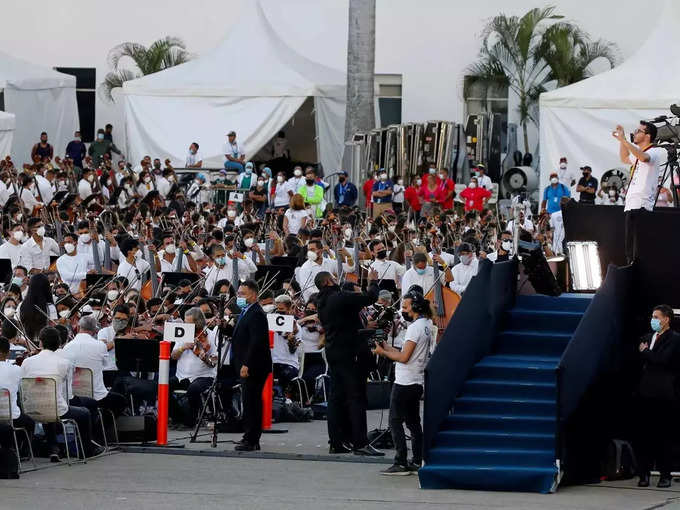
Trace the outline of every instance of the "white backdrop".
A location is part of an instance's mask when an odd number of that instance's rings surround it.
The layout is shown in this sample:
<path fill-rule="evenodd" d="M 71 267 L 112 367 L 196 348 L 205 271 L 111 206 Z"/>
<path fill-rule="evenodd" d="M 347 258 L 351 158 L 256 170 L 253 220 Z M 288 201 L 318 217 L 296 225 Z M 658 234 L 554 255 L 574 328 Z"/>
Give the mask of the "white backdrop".
<path fill-rule="evenodd" d="M 4 159 L 8 155 L 10 155 L 14 133 L 15 125 L 15 115 L 0 111 L 0 159 Z"/>

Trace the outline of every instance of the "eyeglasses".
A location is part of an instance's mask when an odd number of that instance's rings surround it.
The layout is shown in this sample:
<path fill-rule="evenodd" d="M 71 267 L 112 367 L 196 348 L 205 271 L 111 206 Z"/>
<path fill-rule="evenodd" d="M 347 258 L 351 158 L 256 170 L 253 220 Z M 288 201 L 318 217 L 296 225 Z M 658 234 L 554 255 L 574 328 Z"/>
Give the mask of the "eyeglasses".
<path fill-rule="evenodd" d="M 634 135 L 635 134 L 639 133 L 646 134 L 648 133 L 643 129 L 642 129 L 639 128 L 634 131 Z"/>

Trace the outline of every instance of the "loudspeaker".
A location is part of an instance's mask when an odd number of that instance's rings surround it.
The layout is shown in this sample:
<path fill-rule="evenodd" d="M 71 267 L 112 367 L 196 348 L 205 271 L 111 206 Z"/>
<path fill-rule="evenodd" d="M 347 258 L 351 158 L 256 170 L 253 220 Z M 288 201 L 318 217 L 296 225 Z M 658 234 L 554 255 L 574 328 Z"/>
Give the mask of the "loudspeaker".
<path fill-rule="evenodd" d="M 157 421 L 154 415 L 144 415 L 142 416 L 121 416 L 117 418 L 117 424 L 119 440 L 122 443 L 145 443 L 157 440 Z"/>

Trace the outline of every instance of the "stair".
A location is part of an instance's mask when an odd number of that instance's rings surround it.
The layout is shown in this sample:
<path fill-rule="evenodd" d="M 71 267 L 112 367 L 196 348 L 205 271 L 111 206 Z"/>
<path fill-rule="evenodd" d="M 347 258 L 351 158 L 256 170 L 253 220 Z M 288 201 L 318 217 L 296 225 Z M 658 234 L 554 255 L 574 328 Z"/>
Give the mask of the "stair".
<path fill-rule="evenodd" d="M 539 296 L 518 296 L 514 308 L 508 311 L 504 327 L 497 336 L 495 352 L 485 357 L 473 367 L 460 394 L 454 402 L 452 413 L 441 425 L 428 454 L 428 462 L 419 472 L 421 488 L 457 488 L 462 489 L 547 492 L 554 488 L 558 473 L 555 456 L 557 391 L 556 384 L 556 368 L 563 353 L 591 300 L 589 295 L 564 294 L 559 297 Z"/>

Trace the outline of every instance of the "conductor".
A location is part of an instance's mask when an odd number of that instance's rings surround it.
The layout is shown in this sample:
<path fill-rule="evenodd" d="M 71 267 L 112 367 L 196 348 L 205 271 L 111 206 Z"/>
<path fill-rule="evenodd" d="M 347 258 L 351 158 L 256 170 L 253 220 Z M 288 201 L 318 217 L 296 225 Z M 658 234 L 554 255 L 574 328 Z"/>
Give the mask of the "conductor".
<path fill-rule="evenodd" d="M 318 314 L 325 333 L 326 342 L 325 349 L 331 382 L 328 406 L 328 430 L 330 442 L 330 453 L 348 453 L 353 450 L 356 455 L 371 456 L 381 456 L 385 454 L 377 450 L 368 443 L 366 413 L 367 404 L 366 383 L 368 360 L 371 356 L 368 341 L 358 333 L 362 326 L 359 314 L 361 309 L 374 303 L 378 300 L 377 272 L 371 271 L 368 277 L 369 285 L 366 293 L 359 293 L 342 291 L 330 273 L 325 271 L 317 274 L 314 283 L 319 290 L 318 303 Z M 346 443 L 351 439 L 351 449 Z"/>
<path fill-rule="evenodd" d="M 262 431 L 262 392 L 267 378 L 272 369 L 272 361 L 269 343 L 268 325 L 266 316 L 261 306 L 257 301 L 258 289 L 257 283 L 249 279 L 241 283 L 238 289 L 236 304 L 242 308 L 232 334 L 231 364 L 242 380 L 243 408 L 243 419 L 244 435 L 242 440 L 236 444 L 235 450 L 242 451 L 249 451 L 260 450 L 259 442 Z"/>

